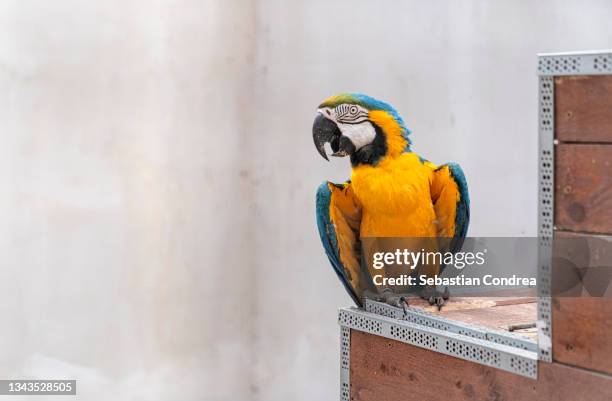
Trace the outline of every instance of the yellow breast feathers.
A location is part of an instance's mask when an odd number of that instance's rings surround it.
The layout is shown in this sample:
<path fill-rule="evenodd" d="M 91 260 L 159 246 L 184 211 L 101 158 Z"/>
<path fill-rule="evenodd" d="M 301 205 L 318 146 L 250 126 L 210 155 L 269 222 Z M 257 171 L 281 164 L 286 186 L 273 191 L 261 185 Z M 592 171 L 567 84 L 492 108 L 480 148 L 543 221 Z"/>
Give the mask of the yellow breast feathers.
<path fill-rule="evenodd" d="M 433 171 L 431 163 L 422 163 L 417 155 L 413 153 L 404 153 L 397 157 L 387 157 L 381 160 L 376 166 L 362 165 L 355 167 L 352 172 L 351 180 L 355 195 L 362 206 L 362 220 L 360 230 L 360 237 L 423 237 L 436 236 L 437 231 L 436 222 L 436 216 L 430 190 Z"/>

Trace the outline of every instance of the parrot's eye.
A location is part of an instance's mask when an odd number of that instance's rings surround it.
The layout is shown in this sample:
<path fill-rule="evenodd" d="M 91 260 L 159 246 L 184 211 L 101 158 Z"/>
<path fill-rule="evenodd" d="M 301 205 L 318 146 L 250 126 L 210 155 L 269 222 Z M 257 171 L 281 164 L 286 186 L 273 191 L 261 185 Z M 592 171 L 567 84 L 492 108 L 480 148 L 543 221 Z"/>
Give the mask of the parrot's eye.
<path fill-rule="evenodd" d="M 367 111 L 354 104 L 340 104 L 335 109 L 336 117 L 338 122 L 353 124 L 357 124 L 362 122 L 367 119 Z"/>

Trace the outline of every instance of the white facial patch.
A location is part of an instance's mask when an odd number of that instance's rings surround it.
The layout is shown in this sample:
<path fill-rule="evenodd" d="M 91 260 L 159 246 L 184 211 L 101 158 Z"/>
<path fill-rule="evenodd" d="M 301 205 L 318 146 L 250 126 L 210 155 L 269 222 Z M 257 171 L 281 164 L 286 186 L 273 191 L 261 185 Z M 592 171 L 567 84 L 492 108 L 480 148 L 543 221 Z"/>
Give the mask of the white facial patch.
<path fill-rule="evenodd" d="M 368 110 L 361 106 L 353 104 L 340 104 L 334 108 L 326 107 L 318 109 L 318 113 L 335 122 L 344 136 L 348 137 L 358 150 L 364 146 L 372 143 L 376 136 L 376 132 L 373 126 L 368 119 Z"/>
<path fill-rule="evenodd" d="M 376 131 L 372 125 L 369 121 L 365 121 L 358 124 L 349 124 L 337 123 L 338 127 L 344 136 L 348 137 L 358 150 L 364 146 L 370 144 L 374 141 L 376 135 Z"/>

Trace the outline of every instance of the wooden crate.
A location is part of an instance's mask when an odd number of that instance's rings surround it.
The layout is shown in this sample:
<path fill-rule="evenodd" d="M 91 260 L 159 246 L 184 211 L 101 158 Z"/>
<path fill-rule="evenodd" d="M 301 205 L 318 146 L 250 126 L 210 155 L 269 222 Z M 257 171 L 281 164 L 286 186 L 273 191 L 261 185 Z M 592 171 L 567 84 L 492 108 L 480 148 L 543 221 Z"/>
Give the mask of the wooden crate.
<path fill-rule="evenodd" d="M 555 130 L 555 200 L 554 210 L 555 238 L 565 238 L 578 237 L 604 244 L 603 237 L 612 236 L 612 75 L 557 76 L 554 80 Z M 558 362 L 612 375 L 612 298 L 575 298 L 557 297 L 552 302 L 553 359 Z M 598 262 L 591 260 L 577 262 L 593 266 Z M 598 254 L 608 250 L 599 250 Z"/>
<path fill-rule="evenodd" d="M 528 400 L 581 401 L 609 400 L 612 393 L 612 381 L 607 377 L 584 370 L 556 363 L 540 363 L 537 381 L 535 380 L 427 350 L 411 345 L 358 331 L 352 329 L 350 343 L 350 401 L 412 401 L 487 400 L 524 401 Z"/>
<path fill-rule="evenodd" d="M 612 303 L 610 298 L 577 298 L 553 297 L 551 303 L 543 296 L 538 301 L 544 334 L 552 334 L 540 338 L 540 359 L 537 363 L 537 380 L 526 374 L 511 373 L 513 369 L 497 368 L 470 360 L 469 352 L 456 357 L 444 351 L 436 352 L 430 344 L 421 345 L 422 338 L 409 338 L 405 341 L 401 336 L 377 333 L 381 328 L 370 322 L 356 321 L 365 329 L 348 329 L 344 321 L 342 335 L 341 401 L 456 400 L 543 400 L 592 401 L 612 399 Z M 546 77 L 544 91 L 540 98 L 540 129 L 551 145 L 542 155 L 541 185 L 554 181 L 554 186 L 541 191 L 540 220 L 540 236 L 554 238 L 553 243 L 570 238 L 602 239 L 609 236 L 612 244 L 612 52 L 548 55 L 539 58 L 539 74 Z M 445 311 L 446 317 L 473 321 L 492 328 L 495 323 L 486 307 L 475 313 L 459 309 Z M 599 249 L 594 257 L 581 261 L 581 266 L 596 266 L 598 257 L 612 251 L 612 246 L 608 249 Z M 551 274 L 545 265 L 541 270 L 544 278 Z M 554 275 L 556 264 L 548 262 Z M 548 351 L 552 342 L 552 361 Z"/>

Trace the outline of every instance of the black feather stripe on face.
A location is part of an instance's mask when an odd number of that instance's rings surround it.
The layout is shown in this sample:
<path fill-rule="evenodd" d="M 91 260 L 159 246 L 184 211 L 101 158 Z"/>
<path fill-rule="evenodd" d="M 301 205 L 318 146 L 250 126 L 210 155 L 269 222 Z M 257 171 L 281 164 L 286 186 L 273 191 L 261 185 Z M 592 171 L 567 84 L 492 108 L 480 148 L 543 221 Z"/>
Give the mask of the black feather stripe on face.
<path fill-rule="evenodd" d="M 376 135 L 372 143 L 364 146 L 351 155 L 351 163 L 353 167 L 363 164 L 376 165 L 387 153 L 387 146 L 385 136 L 381 128 L 375 124 L 370 122 L 376 131 Z"/>

